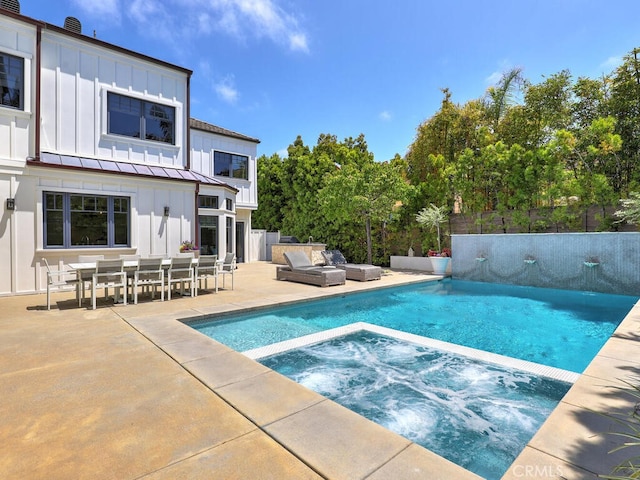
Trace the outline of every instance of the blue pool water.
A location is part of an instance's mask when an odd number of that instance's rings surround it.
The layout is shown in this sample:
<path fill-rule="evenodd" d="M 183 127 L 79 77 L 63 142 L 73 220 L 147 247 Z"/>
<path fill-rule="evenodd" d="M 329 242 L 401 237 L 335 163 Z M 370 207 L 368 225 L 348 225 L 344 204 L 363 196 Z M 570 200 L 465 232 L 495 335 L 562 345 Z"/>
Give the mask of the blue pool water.
<path fill-rule="evenodd" d="M 190 325 L 207 335 L 239 351 L 245 351 L 278 342 L 361 321 L 419 335 L 580 373 L 584 370 L 637 300 L 637 297 L 473 282 L 447 279 L 447 280 L 359 293 L 228 317 L 221 320 L 201 321 Z"/>
<path fill-rule="evenodd" d="M 263 359 L 261 363 L 381 425 L 488 479 L 499 479 L 567 391 L 570 384 L 454 354 L 366 331 L 360 331 L 323 342 L 301 347 Z"/>

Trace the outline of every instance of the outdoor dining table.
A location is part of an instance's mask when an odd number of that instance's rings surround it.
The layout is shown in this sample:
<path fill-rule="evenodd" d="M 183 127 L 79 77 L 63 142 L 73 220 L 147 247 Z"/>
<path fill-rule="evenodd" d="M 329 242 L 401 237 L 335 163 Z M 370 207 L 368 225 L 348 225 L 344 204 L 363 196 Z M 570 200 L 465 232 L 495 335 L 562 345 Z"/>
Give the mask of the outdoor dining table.
<path fill-rule="evenodd" d="M 69 268 L 78 272 L 78 276 L 82 273 L 87 273 L 95 270 L 96 268 L 97 262 L 73 262 L 68 264 Z M 124 260 L 124 270 L 135 270 L 138 264 L 138 260 Z M 171 258 L 164 258 L 162 261 L 163 268 L 168 269 L 171 264 Z M 198 258 L 193 258 L 192 262 L 194 266 L 197 264 Z"/>
<path fill-rule="evenodd" d="M 82 273 L 90 273 L 96 270 L 97 262 L 72 262 L 68 264 L 69 269 L 76 271 L 78 282 L 81 282 Z M 124 260 L 124 270 L 132 272 L 136 270 L 138 265 L 138 260 Z M 166 271 L 171 265 L 171 258 L 163 258 L 162 262 L 162 266 Z M 198 258 L 194 257 L 192 260 L 192 265 L 195 266 L 198 262 Z M 118 302 L 119 293 L 119 289 L 116 290 L 115 301 Z M 84 301 L 84 289 L 82 285 L 80 289 L 82 292 L 82 297 Z"/>

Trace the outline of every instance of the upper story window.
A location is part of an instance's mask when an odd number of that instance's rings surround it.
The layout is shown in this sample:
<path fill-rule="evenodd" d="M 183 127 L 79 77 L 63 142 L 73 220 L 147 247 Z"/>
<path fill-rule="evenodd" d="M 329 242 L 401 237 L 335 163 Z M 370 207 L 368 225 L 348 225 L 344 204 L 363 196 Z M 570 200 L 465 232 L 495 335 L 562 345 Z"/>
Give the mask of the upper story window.
<path fill-rule="evenodd" d="M 0 52 L 0 105 L 18 109 L 24 109 L 24 59 L 19 57 Z"/>
<path fill-rule="evenodd" d="M 212 196 L 200 195 L 198 198 L 198 207 L 203 208 L 218 209 L 218 197 L 216 196 Z"/>
<path fill-rule="evenodd" d="M 73 194 L 69 193 L 44 192 L 44 248 L 107 247 L 121 247 L 130 245 L 130 197 Z"/>
<path fill-rule="evenodd" d="M 233 211 L 233 201 L 230 199 L 226 199 L 226 209 L 229 211 Z"/>
<path fill-rule="evenodd" d="M 108 133 L 174 144 L 175 140 L 175 108 L 156 103 L 109 92 L 107 105 L 108 113 Z"/>
<path fill-rule="evenodd" d="M 214 175 L 243 179 L 248 179 L 248 162 L 249 158 L 247 156 L 215 151 L 214 154 Z"/>

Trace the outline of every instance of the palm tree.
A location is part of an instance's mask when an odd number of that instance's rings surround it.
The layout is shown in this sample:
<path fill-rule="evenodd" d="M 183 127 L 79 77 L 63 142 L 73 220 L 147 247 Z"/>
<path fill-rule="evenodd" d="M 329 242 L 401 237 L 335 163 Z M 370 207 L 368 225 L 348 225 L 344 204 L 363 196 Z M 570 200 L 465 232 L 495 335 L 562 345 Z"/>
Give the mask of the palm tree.
<path fill-rule="evenodd" d="M 438 207 L 432 203 L 430 206 L 422 209 L 416 216 L 416 220 L 420 225 L 425 226 L 430 229 L 436 229 L 437 233 L 438 251 L 440 254 L 441 250 L 441 235 L 440 224 L 445 222 L 447 219 L 447 214 L 448 210 L 446 206 Z"/>
<path fill-rule="evenodd" d="M 522 87 L 524 80 L 521 74 L 523 69 L 515 67 L 503 74 L 497 85 L 491 87 L 487 90 L 484 103 L 487 117 L 494 132 L 497 130 L 498 125 L 506 113 L 509 107 L 515 103 L 515 93 Z"/>

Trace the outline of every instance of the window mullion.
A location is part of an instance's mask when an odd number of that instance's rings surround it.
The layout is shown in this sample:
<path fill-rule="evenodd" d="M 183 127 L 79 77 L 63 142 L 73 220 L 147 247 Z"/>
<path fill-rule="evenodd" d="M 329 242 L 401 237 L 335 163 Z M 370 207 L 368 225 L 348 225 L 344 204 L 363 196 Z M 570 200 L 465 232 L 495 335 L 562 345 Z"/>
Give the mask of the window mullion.
<path fill-rule="evenodd" d="M 64 248 L 71 248 L 71 211 L 70 193 L 64 193 L 63 196 L 63 242 Z"/>
<path fill-rule="evenodd" d="M 107 199 L 107 247 L 113 247 L 115 243 L 114 239 L 115 235 L 114 220 L 114 198 L 110 196 Z"/>
<path fill-rule="evenodd" d="M 140 139 L 146 140 L 146 120 L 145 113 L 146 105 L 144 101 L 141 101 L 140 118 Z"/>

